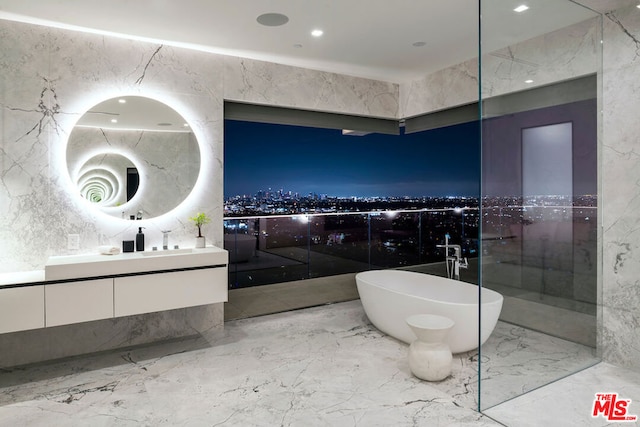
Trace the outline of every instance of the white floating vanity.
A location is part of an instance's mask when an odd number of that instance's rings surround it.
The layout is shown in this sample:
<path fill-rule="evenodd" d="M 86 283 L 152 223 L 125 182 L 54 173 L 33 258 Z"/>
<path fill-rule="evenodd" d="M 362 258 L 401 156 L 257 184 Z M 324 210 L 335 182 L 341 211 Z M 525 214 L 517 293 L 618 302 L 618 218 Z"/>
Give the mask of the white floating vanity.
<path fill-rule="evenodd" d="M 226 250 L 214 247 L 199 249 L 183 249 L 163 251 L 124 253 L 116 255 L 83 255 L 50 257 L 43 271 L 4 275 L 0 284 L 0 333 L 48 327 L 203 305 L 224 302 L 228 300 L 228 278 L 227 274 L 228 254 Z"/>

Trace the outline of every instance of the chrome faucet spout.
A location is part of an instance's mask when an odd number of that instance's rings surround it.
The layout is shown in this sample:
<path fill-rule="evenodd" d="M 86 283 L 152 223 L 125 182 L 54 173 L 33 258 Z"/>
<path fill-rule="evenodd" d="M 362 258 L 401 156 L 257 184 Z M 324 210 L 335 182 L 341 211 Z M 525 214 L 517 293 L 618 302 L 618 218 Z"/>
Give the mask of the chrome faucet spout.
<path fill-rule="evenodd" d="M 436 245 L 437 248 L 445 248 L 445 259 L 447 271 L 447 277 L 451 279 L 460 280 L 460 275 L 459 271 L 461 267 L 464 269 L 468 268 L 468 262 L 466 257 L 464 258 L 461 257 L 461 245 L 449 244 L 449 235 L 448 232 L 445 236 L 445 245 Z M 453 250 L 453 253 L 449 252 Z"/>
<path fill-rule="evenodd" d="M 163 250 L 168 250 L 169 248 L 168 237 L 168 233 L 172 232 L 169 230 L 164 230 L 166 231 L 162 231 L 163 235 Z"/>

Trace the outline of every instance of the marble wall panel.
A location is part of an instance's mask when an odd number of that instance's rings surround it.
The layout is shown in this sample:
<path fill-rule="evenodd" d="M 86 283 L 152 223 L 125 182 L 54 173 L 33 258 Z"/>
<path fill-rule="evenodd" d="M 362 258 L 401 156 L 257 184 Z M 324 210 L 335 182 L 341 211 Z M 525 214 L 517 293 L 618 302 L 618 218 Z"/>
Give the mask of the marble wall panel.
<path fill-rule="evenodd" d="M 486 98 L 558 82 L 596 73 L 599 67 L 598 56 L 600 37 L 599 19 L 594 18 L 497 51 L 491 52 L 482 56 L 482 97 Z M 524 83 L 528 79 L 533 80 L 531 84 Z"/>
<path fill-rule="evenodd" d="M 632 6 L 606 14 L 604 19 L 603 88 L 603 138 L 601 167 L 602 181 L 603 273 L 603 327 L 600 344 L 605 360 L 617 365 L 640 370 L 640 361 L 637 357 L 637 352 L 640 347 L 640 337 L 637 332 L 640 325 L 640 237 L 640 163 L 639 146 L 640 124 L 637 119 L 638 102 L 640 91 L 637 76 L 640 72 L 640 15 L 636 7 Z"/>
<path fill-rule="evenodd" d="M 399 84 L 367 79 L 242 58 L 227 57 L 225 61 L 224 92 L 225 99 L 244 102 L 313 110 L 387 118 L 399 118 Z"/>
<path fill-rule="evenodd" d="M 445 109 L 478 101 L 478 60 L 474 59 L 431 74 L 422 78 L 401 85 L 400 94 L 401 116 L 407 118 Z"/>
<path fill-rule="evenodd" d="M 207 334 L 222 327 L 224 319 L 223 303 L 214 304 L 147 314 L 110 319 L 6 334 L 0 334 L 0 346 L 3 350 L 0 354 L 0 369 L 10 367 L 63 358 L 80 354 L 91 353 L 135 346 L 200 334 Z"/>
<path fill-rule="evenodd" d="M 187 218 L 198 211 L 207 211 L 217 225 L 205 230 L 210 242 L 222 244 L 222 185 L 210 186 L 211 182 L 222 184 L 222 58 L 204 53 L 116 38 L 2 21 L 0 48 L 2 52 L 2 90 L 3 120 L 10 125 L 3 128 L 2 163 L 2 191 L 4 215 L 0 221 L 0 271 L 16 271 L 42 268 L 48 256 L 69 254 L 66 244 L 67 234 L 81 234 L 79 254 L 94 251 L 99 244 L 112 244 L 118 246 L 122 240 L 132 238 L 136 231 L 127 221 L 118 221 L 87 209 L 72 190 L 65 169 L 65 146 L 74 123 L 88 109 L 102 100 L 119 95 L 141 95 L 164 101 L 186 117 L 198 138 L 205 167 L 199 177 L 196 191 L 189 196 L 183 207 L 159 218 L 143 222 L 148 234 L 161 238 L 161 229 L 173 230 L 172 239 L 183 246 L 193 246 L 196 231 Z"/>
<path fill-rule="evenodd" d="M 575 2 L 584 6 L 601 13 L 604 13 L 628 7 L 637 5 L 637 0 L 580 0 Z"/>
<path fill-rule="evenodd" d="M 400 92 L 401 117 L 412 117 L 478 101 L 478 67 L 482 66 L 482 95 L 484 99 L 595 73 L 598 69 L 597 54 L 600 38 L 600 27 L 597 19 L 585 21 L 509 47 L 485 54 L 481 58 L 481 66 L 476 58 L 401 85 Z M 499 31 L 499 29 L 483 28 L 483 31 Z M 527 79 L 535 80 L 532 84 L 524 83 Z"/>

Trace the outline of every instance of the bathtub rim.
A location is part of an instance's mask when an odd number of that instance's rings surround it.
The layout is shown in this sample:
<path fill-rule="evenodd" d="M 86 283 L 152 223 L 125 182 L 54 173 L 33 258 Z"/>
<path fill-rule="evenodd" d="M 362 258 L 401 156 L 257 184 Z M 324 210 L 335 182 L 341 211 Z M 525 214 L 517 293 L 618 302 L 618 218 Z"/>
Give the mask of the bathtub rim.
<path fill-rule="evenodd" d="M 502 304 L 504 300 L 504 296 L 498 292 L 493 290 L 476 284 L 448 278 L 431 274 L 406 270 L 386 269 L 381 269 L 377 270 L 369 270 L 355 274 L 356 286 L 359 286 L 359 276 L 369 273 L 384 272 L 389 272 L 405 274 L 409 274 L 415 277 L 418 275 L 433 277 L 453 282 L 462 286 L 474 286 L 482 290 L 476 302 L 453 302 L 430 298 L 419 295 L 405 293 L 391 287 L 386 286 L 368 281 L 362 280 L 368 285 L 374 286 L 399 295 L 406 295 L 425 300 L 453 306 L 469 306 L 476 305 L 480 302 L 481 305 L 493 305 Z M 495 298 L 486 301 L 484 293 Z"/>

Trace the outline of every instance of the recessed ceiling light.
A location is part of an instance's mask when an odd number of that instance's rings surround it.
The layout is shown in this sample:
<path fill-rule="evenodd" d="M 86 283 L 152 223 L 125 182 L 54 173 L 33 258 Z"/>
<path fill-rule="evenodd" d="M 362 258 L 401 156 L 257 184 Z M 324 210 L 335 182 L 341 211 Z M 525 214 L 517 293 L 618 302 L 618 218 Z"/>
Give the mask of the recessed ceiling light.
<path fill-rule="evenodd" d="M 533 80 L 529 79 L 524 81 L 526 82 L 524 83 L 530 84 L 534 82 Z"/>
<path fill-rule="evenodd" d="M 116 123 L 119 121 L 116 119 L 111 119 L 111 123 Z"/>
<path fill-rule="evenodd" d="M 183 126 L 183 127 L 187 128 L 185 127 L 189 127 L 189 124 L 188 123 L 184 123 Z"/>
<path fill-rule="evenodd" d="M 312 36 L 317 37 L 321 37 L 323 35 L 323 31 L 319 29 L 316 29 L 311 32 L 311 34 Z"/>
<path fill-rule="evenodd" d="M 126 103 L 127 102 L 126 99 L 119 99 L 118 102 L 122 104 Z"/>
<path fill-rule="evenodd" d="M 529 7 L 525 5 L 520 5 L 513 10 L 518 13 L 523 12 L 529 9 Z"/>
<path fill-rule="evenodd" d="M 264 26 L 268 26 L 272 27 L 279 26 L 286 24 L 289 20 L 288 16 L 278 13 L 266 13 L 257 17 L 257 22 Z"/>

